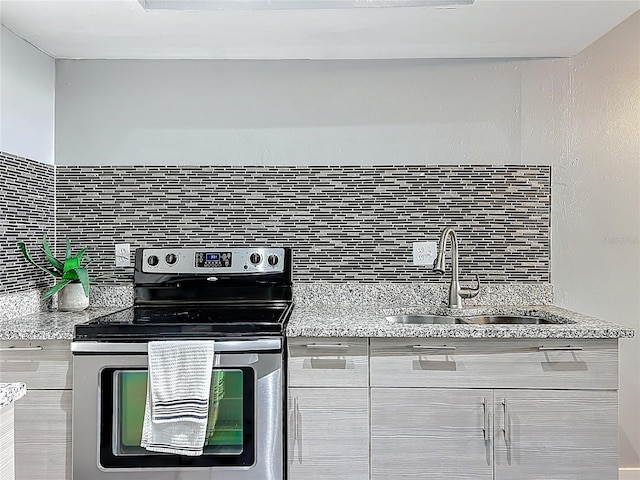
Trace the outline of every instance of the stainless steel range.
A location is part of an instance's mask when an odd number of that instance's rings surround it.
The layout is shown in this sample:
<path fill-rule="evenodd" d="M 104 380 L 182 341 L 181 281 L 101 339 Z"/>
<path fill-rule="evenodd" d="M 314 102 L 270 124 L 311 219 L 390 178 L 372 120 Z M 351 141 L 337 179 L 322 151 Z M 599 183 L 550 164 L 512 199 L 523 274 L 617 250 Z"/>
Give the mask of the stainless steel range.
<path fill-rule="evenodd" d="M 284 326 L 292 310 L 291 250 L 286 248 L 220 248 L 136 250 L 134 281 L 134 307 L 76 326 L 72 347 L 74 372 L 73 389 L 73 480 L 187 480 L 280 480 L 284 478 L 283 445 L 283 421 L 284 391 L 283 358 Z M 219 381 L 212 384 L 211 395 L 216 395 L 215 409 L 210 407 L 204 453 L 197 457 L 149 452 L 140 446 L 147 387 L 147 347 L 150 340 L 215 339 L 214 373 Z"/>

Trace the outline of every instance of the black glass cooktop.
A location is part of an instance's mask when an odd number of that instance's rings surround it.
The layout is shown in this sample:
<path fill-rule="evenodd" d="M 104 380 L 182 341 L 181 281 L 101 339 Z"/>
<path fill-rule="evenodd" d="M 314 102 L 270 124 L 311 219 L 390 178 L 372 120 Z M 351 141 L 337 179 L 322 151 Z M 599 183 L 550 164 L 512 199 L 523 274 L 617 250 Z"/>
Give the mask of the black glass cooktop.
<path fill-rule="evenodd" d="M 232 336 L 236 337 L 264 335 L 281 335 L 292 305 L 283 303 L 268 305 L 218 305 L 194 306 L 182 305 L 160 306 L 135 306 L 75 326 L 75 339 L 120 339 L 145 339 L 196 336 Z"/>

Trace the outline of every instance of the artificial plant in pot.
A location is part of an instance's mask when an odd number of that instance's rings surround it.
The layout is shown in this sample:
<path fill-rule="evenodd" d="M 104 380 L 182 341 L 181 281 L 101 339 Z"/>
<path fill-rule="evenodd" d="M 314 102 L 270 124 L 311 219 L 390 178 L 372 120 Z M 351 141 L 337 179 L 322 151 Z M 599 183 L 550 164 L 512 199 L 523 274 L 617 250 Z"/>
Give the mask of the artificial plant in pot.
<path fill-rule="evenodd" d="M 30 255 L 24 242 L 19 242 L 18 245 L 25 259 L 38 268 L 56 279 L 56 284 L 44 294 L 43 298 L 48 298 L 58 292 L 58 309 L 64 311 L 80 311 L 86 309 L 89 304 L 89 297 L 90 283 L 87 267 L 82 265 L 83 261 L 89 262 L 85 247 L 75 254 L 71 253 L 70 239 L 66 239 L 65 257 L 63 261 L 59 260 L 55 257 L 45 236 L 42 237 L 42 249 L 50 266 L 42 266 L 35 262 Z"/>

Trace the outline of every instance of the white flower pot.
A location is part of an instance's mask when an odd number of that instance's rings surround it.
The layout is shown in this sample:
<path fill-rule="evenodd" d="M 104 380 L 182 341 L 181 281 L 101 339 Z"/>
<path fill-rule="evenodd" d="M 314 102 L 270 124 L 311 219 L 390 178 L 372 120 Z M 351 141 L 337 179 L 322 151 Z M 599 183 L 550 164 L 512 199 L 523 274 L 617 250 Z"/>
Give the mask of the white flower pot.
<path fill-rule="evenodd" d="M 58 292 L 58 310 L 63 311 L 81 311 L 86 309 L 89 305 L 89 297 L 85 295 L 83 287 L 81 283 L 70 283 Z"/>

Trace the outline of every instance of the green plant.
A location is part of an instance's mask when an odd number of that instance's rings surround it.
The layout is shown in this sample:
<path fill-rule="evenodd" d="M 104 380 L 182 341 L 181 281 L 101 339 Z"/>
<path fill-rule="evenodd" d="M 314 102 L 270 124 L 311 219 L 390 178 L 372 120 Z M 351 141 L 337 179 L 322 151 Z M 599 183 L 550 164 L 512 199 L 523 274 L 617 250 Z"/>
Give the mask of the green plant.
<path fill-rule="evenodd" d="M 81 283 L 86 296 L 89 296 L 89 279 L 87 267 L 82 265 L 83 259 L 89 261 L 85 248 L 72 255 L 71 250 L 70 240 L 66 238 L 65 260 L 61 261 L 55 258 L 45 235 L 42 240 L 42 249 L 51 267 L 45 267 L 38 264 L 31 257 L 24 242 L 19 242 L 18 245 L 25 259 L 30 263 L 34 265 L 41 270 L 57 279 L 57 283 L 45 293 L 43 298 L 48 298 L 70 283 Z"/>

